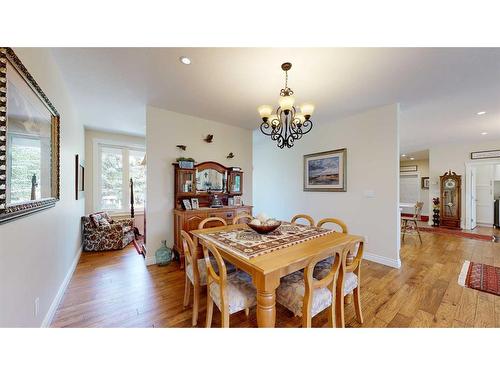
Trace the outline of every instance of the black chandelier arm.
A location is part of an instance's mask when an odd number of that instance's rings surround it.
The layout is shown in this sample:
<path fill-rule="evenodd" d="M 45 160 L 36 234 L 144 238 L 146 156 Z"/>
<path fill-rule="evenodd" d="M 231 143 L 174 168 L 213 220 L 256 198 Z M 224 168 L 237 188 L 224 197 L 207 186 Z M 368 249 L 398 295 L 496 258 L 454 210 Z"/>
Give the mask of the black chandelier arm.
<path fill-rule="evenodd" d="M 265 121 L 260 125 L 260 129 L 262 133 L 268 136 L 270 136 L 272 135 L 274 131 L 272 127 L 268 122 Z"/>
<path fill-rule="evenodd" d="M 312 120 L 306 119 L 303 123 L 301 127 L 302 134 L 304 135 L 310 132 L 313 126 Z"/>
<path fill-rule="evenodd" d="M 285 110 L 280 107 L 276 108 L 276 117 L 271 120 L 267 119 L 260 125 L 261 132 L 266 136 L 270 136 L 273 141 L 276 141 L 277 146 L 282 149 L 285 147 L 290 148 L 294 146 L 295 141 L 300 139 L 312 129 L 313 124 L 310 119 L 305 119 L 302 123 L 300 118 L 296 117 L 297 111 L 295 106 L 288 110 Z"/>

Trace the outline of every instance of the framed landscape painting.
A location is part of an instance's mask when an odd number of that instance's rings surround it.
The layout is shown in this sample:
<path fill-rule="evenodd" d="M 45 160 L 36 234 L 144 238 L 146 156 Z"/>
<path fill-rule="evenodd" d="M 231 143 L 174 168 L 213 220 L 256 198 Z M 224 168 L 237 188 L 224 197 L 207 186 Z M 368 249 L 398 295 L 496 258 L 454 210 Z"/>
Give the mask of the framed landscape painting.
<path fill-rule="evenodd" d="M 304 155 L 304 191 L 324 191 L 347 192 L 347 173 L 346 169 L 347 161 L 347 148 L 312 154 Z"/>

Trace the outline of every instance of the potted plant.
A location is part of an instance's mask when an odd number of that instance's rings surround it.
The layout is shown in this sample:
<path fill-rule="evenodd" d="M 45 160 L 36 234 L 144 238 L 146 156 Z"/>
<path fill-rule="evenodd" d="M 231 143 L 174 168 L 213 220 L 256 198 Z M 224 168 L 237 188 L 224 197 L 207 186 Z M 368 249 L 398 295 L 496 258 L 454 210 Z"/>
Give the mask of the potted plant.
<path fill-rule="evenodd" d="M 195 159 L 191 158 L 180 157 L 175 160 L 178 162 L 180 168 L 190 169 L 194 168 Z"/>

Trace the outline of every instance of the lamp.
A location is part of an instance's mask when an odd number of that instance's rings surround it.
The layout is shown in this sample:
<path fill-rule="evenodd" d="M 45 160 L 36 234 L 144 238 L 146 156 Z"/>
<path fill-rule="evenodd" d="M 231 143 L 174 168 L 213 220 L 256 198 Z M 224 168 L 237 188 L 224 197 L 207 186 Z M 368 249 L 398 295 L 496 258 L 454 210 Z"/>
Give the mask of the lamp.
<path fill-rule="evenodd" d="M 267 105 L 262 105 L 258 107 L 259 114 L 263 121 L 260 126 L 262 133 L 271 137 L 272 140 L 277 142 L 277 147 L 282 148 L 286 147 L 289 148 L 293 147 L 295 140 L 301 139 L 303 135 L 308 133 L 312 128 L 313 124 L 310 119 L 314 109 L 314 105 L 307 103 L 300 105 L 301 113 L 298 113 L 294 105 L 295 101 L 293 90 L 287 86 L 288 80 L 288 71 L 292 68 L 292 63 L 287 62 L 280 65 L 285 74 L 285 87 L 280 91 L 279 106 L 274 114 L 271 106 Z"/>

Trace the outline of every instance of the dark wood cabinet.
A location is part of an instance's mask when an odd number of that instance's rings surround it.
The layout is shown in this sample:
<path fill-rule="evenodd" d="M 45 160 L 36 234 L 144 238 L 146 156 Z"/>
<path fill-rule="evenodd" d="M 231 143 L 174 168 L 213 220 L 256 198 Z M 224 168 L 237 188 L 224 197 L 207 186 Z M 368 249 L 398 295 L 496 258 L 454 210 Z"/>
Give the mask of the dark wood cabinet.
<path fill-rule="evenodd" d="M 174 232 L 174 250 L 179 256 L 182 268 L 184 260 L 180 230 L 190 231 L 198 228 L 201 221 L 209 217 L 222 217 L 228 224 L 232 224 L 234 218 L 239 215 L 244 214 L 252 215 L 252 206 L 235 205 L 229 206 L 228 203 L 233 196 L 241 196 L 243 192 L 243 172 L 237 167 L 228 167 L 216 162 L 208 161 L 194 165 L 193 169 L 181 168 L 174 162 L 175 183 Z M 198 202 L 198 209 L 184 209 L 183 200 L 188 200 L 192 206 L 194 200 Z M 210 207 L 216 195 L 222 207 Z"/>
<path fill-rule="evenodd" d="M 461 229 L 461 176 L 450 170 L 440 177 L 440 226 L 452 229 Z"/>
<path fill-rule="evenodd" d="M 243 190 L 243 173 L 244 172 L 231 170 L 229 173 L 228 180 L 228 193 L 231 194 L 237 195 L 242 194 Z"/>

